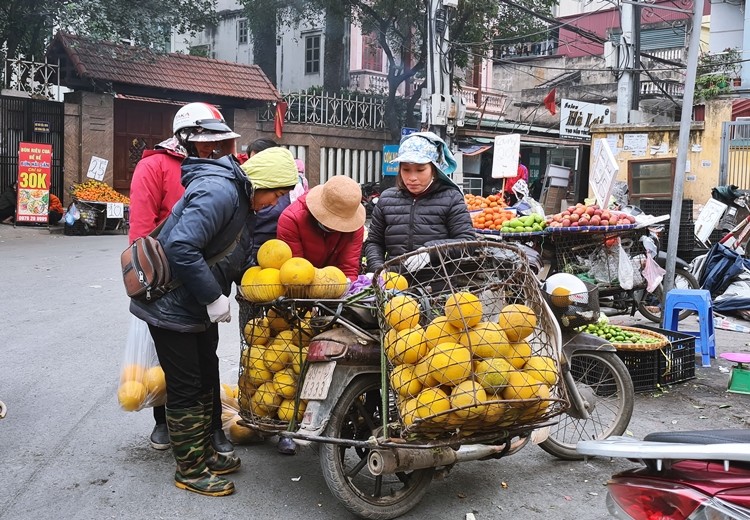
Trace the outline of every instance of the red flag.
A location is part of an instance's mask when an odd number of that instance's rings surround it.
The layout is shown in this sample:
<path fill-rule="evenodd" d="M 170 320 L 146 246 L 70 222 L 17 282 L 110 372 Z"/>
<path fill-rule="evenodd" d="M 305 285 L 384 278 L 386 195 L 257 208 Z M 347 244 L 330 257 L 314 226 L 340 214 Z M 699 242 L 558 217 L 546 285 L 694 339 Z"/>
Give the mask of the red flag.
<path fill-rule="evenodd" d="M 552 115 L 556 115 L 556 105 L 555 103 L 556 89 L 554 88 L 544 97 L 543 102 L 545 106 Z"/>
<path fill-rule="evenodd" d="M 287 111 L 288 105 L 285 101 L 280 101 L 276 103 L 275 120 L 275 134 L 277 138 L 281 138 L 283 129 L 285 116 Z"/>

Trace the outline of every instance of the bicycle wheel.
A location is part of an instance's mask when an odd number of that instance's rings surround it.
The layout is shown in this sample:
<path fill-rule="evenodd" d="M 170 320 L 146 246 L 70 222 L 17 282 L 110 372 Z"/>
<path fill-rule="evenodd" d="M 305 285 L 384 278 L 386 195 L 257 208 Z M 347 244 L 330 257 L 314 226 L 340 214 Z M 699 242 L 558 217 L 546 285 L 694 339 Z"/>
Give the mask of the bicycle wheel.
<path fill-rule="evenodd" d="M 433 478 L 434 468 L 423 469 L 376 476 L 370 473 L 367 463 L 369 449 L 325 443 L 321 443 L 319 455 L 323 476 L 332 494 L 351 512 L 359 517 L 374 520 L 389 520 L 402 515 L 414 508 L 421 500 Z M 382 423 L 380 375 L 370 375 L 355 380 L 344 392 L 332 411 L 325 435 L 329 437 L 343 439 L 367 440 Z"/>
<path fill-rule="evenodd" d="M 651 293 L 646 293 L 641 301 L 638 302 L 638 309 L 644 317 L 655 323 L 662 324 L 663 296 L 663 284 L 661 284 Z M 679 289 L 700 289 L 699 283 L 691 273 L 687 270 L 678 268 L 675 272 L 675 277 L 674 288 Z M 681 310 L 678 316 L 678 320 L 682 320 L 689 316 L 693 311 L 686 310 Z"/>
<path fill-rule="evenodd" d="M 619 435 L 624 432 L 632 416 L 634 401 L 634 390 L 631 378 L 624 364 L 614 352 L 592 351 L 578 351 L 573 354 L 570 364 L 570 370 L 579 392 L 585 403 L 589 415 L 589 419 L 580 419 L 566 413 L 560 418 L 560 422 L 550 427 L 549 437 L 539 445 L 544 451 L 564 460 L 580 460 L 584 457 L 576 452 L 576 445 L 581 440 L 605 439 L 613 435 Z"/>

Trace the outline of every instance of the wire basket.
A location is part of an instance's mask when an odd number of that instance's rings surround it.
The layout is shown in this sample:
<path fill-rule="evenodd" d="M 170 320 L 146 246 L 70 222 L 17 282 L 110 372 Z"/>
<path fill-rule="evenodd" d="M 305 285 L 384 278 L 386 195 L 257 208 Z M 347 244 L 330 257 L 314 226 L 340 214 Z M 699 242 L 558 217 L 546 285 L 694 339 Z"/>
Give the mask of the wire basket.
<path fill-rule="evenodd" d="M 646 259 L 646 252 L 640 238 L 648 234 L 648 228 L 612 231 L 589 231 L 584 233 L 572 232 L 563 232 L 551 234 L 558 271 L 572 274 L 596 286 L 601 290 L 619 288 L 619 246 L 621 245 L 633 268 L 633 289 L 646 288 L 646 281 L 642 274 Z"/>
<path fill-rule="evenodd" d="M 561 331 L 543 297 L 523 251 L 517 245 L 492 242 L 449 242 L 388 260 L 375 276 L 402 276 L 408 287 L 401 291 L 375 287 L 383 346 L 383 363 L 391 396 L 395 396 L 399 420 L 397 435 L 410 441 L 439 438 L 502 435 L 514 431 L 529 430 L 564 412 L 569 404 L 560 377 Z M 415 273 L 405 271 L 410 259 L 427 252 L 431 264 Z"/>
<path fill-rule="evenodd" d="M 586 292 L 576 293 L 565 295 L 555 295 L 551 294 L 545 290 L 543 294 L 552 311 L 562 328 L 570 329 L 597 322 L 600 316 L 599 295 L 599 291 L 597 287 L 589 283 L 583 282 L 587 290 Z"/>

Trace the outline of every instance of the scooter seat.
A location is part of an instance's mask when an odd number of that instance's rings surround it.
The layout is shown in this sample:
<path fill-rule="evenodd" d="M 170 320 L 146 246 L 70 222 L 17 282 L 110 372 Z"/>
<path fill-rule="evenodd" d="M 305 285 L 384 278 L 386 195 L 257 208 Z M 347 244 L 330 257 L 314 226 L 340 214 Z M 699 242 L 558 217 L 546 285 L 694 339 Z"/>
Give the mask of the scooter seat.
<path fill-rule="evenodd" d="M 750 443 L 750 429 L 725 429 L 721 430 L 680 431 L 670 432 L 657 432 L 649 434 L 643 439 L 645 441 L 671 443 L 696 444 L 704 445 L 707 444 L 721 444 Z"/>

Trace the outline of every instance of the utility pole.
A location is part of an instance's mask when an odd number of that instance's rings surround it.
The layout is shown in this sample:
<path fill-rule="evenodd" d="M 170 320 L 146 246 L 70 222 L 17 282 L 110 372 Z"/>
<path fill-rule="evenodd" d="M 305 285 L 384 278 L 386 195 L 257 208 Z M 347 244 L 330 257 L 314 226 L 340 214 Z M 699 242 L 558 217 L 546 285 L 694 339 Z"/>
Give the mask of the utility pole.
<path fill-rule="evenodd" d="M 619 50 L 619 60 L 621 75 L 618 81 L 616 123 L 621 124 L 629 122 L 629 116 L 632 104 L 633 94 L 633 65 L 634 61 L 633 44 L 633 34 L 634 16 L 632 3 L 621 3 L 621 25 L 622 31 Z"/>
<path fill-rule="evenodd" d="M 423 122 L 434 132 L 444 139 L 450 148 L 452 138 L 455 134 L 455 128 L 460 111 L 460 103 L 454 105 L 452 93 L 452 61 L 449 56 L 450 51 L 448 23 L 450 19 L 450 9 L 456 9 L 459 0 L 430 0 L 427 21 L 428 26 L 427 35 L 428 40 L 427 73 L 427 86 L 422 97 L 422 106 Z"/>
<path fill-rule="evenodd" d="M 678 149 L 676 161 L 668 241 L 666 271 L 663 283 L 664 295 L 674 287 L 675 264 L 681 221 L 681 214 L 684 184 L 692 118 L 692 113 L 698 58 L 700 47 L 700 39 L 704 6 L 704 0 L 694 0 L 694 6 L 692 29 L 688 46 L 686 73 L 678 141 Z"/>

